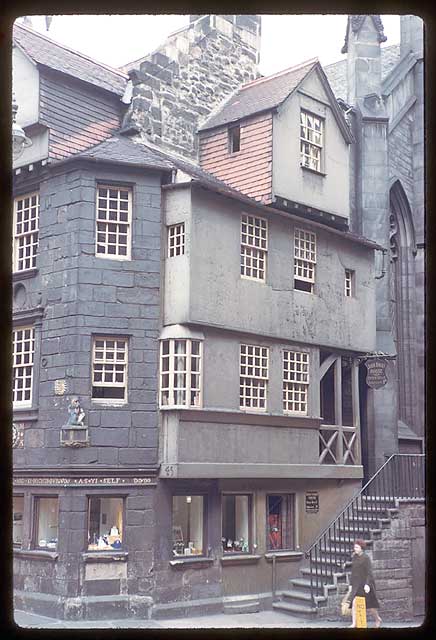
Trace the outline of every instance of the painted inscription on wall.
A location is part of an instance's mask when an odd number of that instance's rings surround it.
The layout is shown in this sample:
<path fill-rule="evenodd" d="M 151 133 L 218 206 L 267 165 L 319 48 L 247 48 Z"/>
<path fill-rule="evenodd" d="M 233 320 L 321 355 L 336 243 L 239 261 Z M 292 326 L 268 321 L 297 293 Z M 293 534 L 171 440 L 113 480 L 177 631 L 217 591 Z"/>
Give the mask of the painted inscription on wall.
<path fill-rule="evenodd" d="M 67 477 L 15 477 L 13 480 L 13 486 L 62 486 L 66 487 L 77 486 L 127 486 L 150 485 L 155 485 L 156 481 L 150 477 Z"/>

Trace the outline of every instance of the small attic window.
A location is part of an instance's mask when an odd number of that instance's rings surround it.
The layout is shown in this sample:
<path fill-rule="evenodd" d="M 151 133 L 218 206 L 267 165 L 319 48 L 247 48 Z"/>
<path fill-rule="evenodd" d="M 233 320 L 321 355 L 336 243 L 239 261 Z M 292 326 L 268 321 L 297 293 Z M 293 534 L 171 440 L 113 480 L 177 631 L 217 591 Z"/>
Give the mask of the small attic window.
<path fill-rule="evenodd" d="M 229 153 L 235 153 L 240 151 L 240 124 L 235 126 L 229 127 L 228 133 L 229 141 Z"/>

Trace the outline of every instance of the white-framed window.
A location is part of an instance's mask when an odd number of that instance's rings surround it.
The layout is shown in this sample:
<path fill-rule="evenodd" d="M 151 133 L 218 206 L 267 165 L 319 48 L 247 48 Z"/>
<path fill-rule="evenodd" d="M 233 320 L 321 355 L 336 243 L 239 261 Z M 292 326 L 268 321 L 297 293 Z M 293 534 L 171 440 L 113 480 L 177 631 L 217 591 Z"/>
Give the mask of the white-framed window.
<path fill-rule="evenodd" d="M 240 151 L 241 143 L 241 130 L 240 125 L 237 125 L 229 127 L 228 132 L 229 154 L 236 153 Z"/>
<path fill-rule="evenodd" d="M 172 225 L 168 227 L 168 256 L 172 257 L 180 255 L 184 255 L 185 251 L 185 223 L 183 223 Z"/>
<path fill-rule="evenodd" d="M 202 341 L 191 339 L 172 339 L 161 340 L 160 396 L 160 406 L 189 407 L 199 407 L 202 403 L 201 383 L 202 373 Z"/>
<path fill-rule="evenodd" d="M 123 259 L 130 259 L 132 204 L 132 189 L 127 187 L 123 187 L 111 185 L 97 185 L 97 191 L 96 214 L 96 255 L 100 257 Z"/>
<path fill-rule="evenodd" d="M 309 354 L 305 352 L 298 352 L 285 350 L 283 353 L 283 411 L 286 413 L 295 413 L 307 415 L 308 401 L 309 371 Z"/>
<path fill-rule="evenodd" d="M 259 217 L 246 214 L 242 214 L 241 219 L 241 276 L 256 280 L 265 281 L 267 252 L 268 246 L 268 224 L 266 219 Z"/>
<path fill-rule="evenodd" d="M 345 273 L 344 290 L 345 297 L 353 297 L 354 295 L 354 271 L 349 269 L 345 269 Z"/>
<path fill-rule="evenodd" d="M 118 404 L 127 402 L 127 375 L 128 353 L 128 342 L 127 338 L 111 336 L 96 337 L 93 340 L 92 363 L 92 400 L 96 402 Z"/>
<path fill-rule="evenodd" d="M 296 228 L 294 232 L 294 288 L 302 291 L 312 292 L 315 279 L 316 251 L 316 237 L 315 233 Z"/>
<path fill-rule="evenodd" d="M 13 406 L 17 408 L 23 406 L 31 406 L 32 402 L 32 393 L 33 373 L 35 342 L 35 338 L 34 327 L 27 326 L 18 328 L 13 331 Z"/>
<path fill-rule="evenodd" d="M 253 345 L 240 344 L 240 408 L 261 411 L 265 411 L 267 406 L 268 364 L 269 366 L 269 348 Z"/>
<path fill-rule="evenodd" d="M 13 259 L 13 270 L 16 272 L 25 271 L 36 267 L 36 258 L 38 250 L 40 197 L 38 192 L 34 192 L 14 199 L 14 236 Z"/>
<path fill-rule="evenodd" d="M 300 114 L 300 143 L 301 165 L 316 171 L 321 172 L 322 164 L 323 132 L 323 120 L 319 117 L 301 109 Z"/>

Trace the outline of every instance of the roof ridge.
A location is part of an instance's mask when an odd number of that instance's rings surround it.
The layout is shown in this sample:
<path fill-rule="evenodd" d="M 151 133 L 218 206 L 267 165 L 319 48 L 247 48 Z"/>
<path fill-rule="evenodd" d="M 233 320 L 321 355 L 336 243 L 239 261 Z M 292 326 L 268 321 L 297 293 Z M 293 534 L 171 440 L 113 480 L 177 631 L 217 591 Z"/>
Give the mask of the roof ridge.
<path fill-rule="evenodd" d="M 115 67 L 112 67 L 91 57 L 54 40 L 48 37 L 36 30 L 29 27 L 29 26 L 19 23 L 15 22 L 13 26 L 14 30 L 17 27 L 33 34 L 44 40 L 80 57 L 92 63 L 102 67 L 107 70 L 115 73 L 124 79 L 129 79 L 126 73 Z"/>
<path fill-rule="evenodd" d="M 268 76 L 263 76 L 262 78 L 258 78 L 248 83 L 241 86 L 239 90 L 243 90 L 247 88 L 251 88 L 253 86 L 272 79 L 295 71 L 304 67 L 313 65 L 317 62 L 319 62 L 319 57 L 315 57 L 303 62 L 276 73 Z"/>

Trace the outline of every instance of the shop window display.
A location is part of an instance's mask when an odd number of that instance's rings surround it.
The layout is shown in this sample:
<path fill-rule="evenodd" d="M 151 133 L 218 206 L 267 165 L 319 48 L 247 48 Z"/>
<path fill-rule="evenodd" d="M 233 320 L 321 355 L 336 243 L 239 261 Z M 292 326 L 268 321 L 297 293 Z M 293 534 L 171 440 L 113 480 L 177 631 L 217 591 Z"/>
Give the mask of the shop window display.
<path fill-rule="evenodd" d="M 184 495 L 182 496 L 173 496 L 172 526 L 173 542 L 173 554 L 176 556 L 185 555 L 203 555 L 204 536 L 203 532 L 204 526 L 204 500 L 203 496 L 194 496 Z"/>
<path fill-rule="evenodd" d="M 89 497 L 88 518 L 88 550 L 109 550 L 120 549 L 122 546 L 123 524 L 123 498 L 115 498 Z"/>
<path fill-rule="evenodd" d="M 52 550 L 57 548 L 58 536 L 58 497 L 37 497 L 35 500 L 36 533 L 35 546 L 43 549 Z"/>
<path fill-rule="evenodd" d="M 294 495 L 269 495 L 267 498 L 267 546 L 268 550 L 294 549 Z"/>
<path fill-rule="evenodd" d="M 223 553 L 248 553 L 250 550 L 250 529 L 249 525 L 250 509 L 249 495 L 222 495 L 222 539 Z"/>
<path fill-rule="evenodd" d="M 21 546 L 23 539 L 23 523 L 24 501 L 24 496 L 13 496 L 13 544 L 16 545 Z"/>

